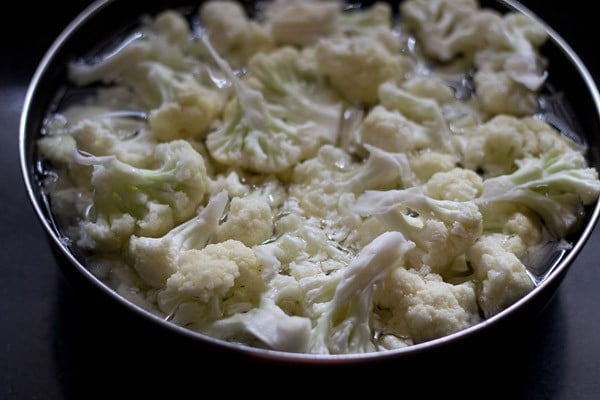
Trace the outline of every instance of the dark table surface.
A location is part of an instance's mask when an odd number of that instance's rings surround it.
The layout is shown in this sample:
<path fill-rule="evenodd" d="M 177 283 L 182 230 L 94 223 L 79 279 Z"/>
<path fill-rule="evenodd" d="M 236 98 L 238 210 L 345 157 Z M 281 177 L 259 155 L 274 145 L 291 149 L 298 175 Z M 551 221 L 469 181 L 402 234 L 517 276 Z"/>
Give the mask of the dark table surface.
<path fill-rule="evenodd" d="M 273 397 L 293 395 L 346 395 L 356 391 L 402 399 L 407 393 L 480 398 L 531 399 L 600 399 L 600 318 L 597 308 L 600 304 L 600 272 L 597 253 L 600 242 L 600 232 L 595 230 L 547 307 L 521 331 L 490 339 L 486 346 L 473 348 L 466 346 L 458 351 L 419 363 L 397 363 L 359 368 L 298 368 L 267 365 L 240 358 L 192 350 L 168 335 L 153 331 L 136 319 L 81 297 L 59 269 L 27 197 L 21 177 L 18 155 L 18 123 L 27 85 L 39 61 L 58 33 L 89 2 L 81 0 L 65 2 L 8 2 L 4 4 L 0 58 L 0 168 L 2 172 L 0 228 L 0 399 L 119 399 L 128 395 L 132 398 L 201 398 L 212 392 L 214 396 L 245 394 Z M 522 2 L 553 27 L 579 55 L 596 80 L 600 80 L 599 27 L 596 15 L 586 1 L 557 2 L 537 0 Z"/>

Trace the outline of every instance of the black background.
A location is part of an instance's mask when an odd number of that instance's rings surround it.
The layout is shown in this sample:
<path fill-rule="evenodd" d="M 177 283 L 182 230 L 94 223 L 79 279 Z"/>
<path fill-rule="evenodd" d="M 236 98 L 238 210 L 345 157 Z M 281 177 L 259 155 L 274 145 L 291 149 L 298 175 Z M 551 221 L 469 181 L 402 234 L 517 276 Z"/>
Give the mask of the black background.
<path fill-rule="evenodd" d="M 40 59 L 58 34 L 89 2 L 81 0 L 65 2 L 3 2 L 0 47 L 0 202 L 0 399 L 120 399 L 127 395 L 132 398 L 203 398 L 209 396 L 254 395 L 268 397 L 310 396 L 342 398 L 357 391 L 369 397 L 412 398 L 433 395 L 469 398 L 542 399 L 600 399 L 600 321 L 597 308 L 600 304 L 600 271 L 597 254 L 600 232 L 595 230 L 546 309 L 519 330 L 491 337 L 481 346 L 467 346 L 420 361 L 393 362 L 383 366 L 312 368 L 268 365 L 229 355 L 213 354 L 202 349 L 193 349 L 167 334 L 155 331 L 128 315 L 85 299 L 74 290 L 57 265 L 27 197 L 21 177 L 18 155 L 18 121 L 27 86 Z M 582 0 L 564 1 L 523 0 L 523 4 L 531 9 L 557 31 L 583 60 L 596 81 L 600 82 L 599 23 L 590 3 Z"/>

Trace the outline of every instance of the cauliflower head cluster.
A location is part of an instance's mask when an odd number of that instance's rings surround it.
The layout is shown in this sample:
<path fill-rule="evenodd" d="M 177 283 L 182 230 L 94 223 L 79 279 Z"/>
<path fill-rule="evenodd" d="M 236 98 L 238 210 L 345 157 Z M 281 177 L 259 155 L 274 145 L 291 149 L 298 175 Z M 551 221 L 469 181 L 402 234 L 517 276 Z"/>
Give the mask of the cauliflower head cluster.
<path fill-rule="evenodd" d="M 407 0 L 354 7 L 340 0 L 277 0 L 261 2 L 251 11 L 246 2 L 209 0 L 195 10 L 167 10 L 148 17 L 118 45 L 90 59 L 74 59 L 68 67 L 70 90 L 93 94 L 49 112 L 36 148 L 47 173 L 43 185 L 66 240 L 84 254 L 91 270 L 118 293 L 167 321 L 215 338 L 278 351 L 317 354 L 342 354 L 387 351 L 426 342 L 466 329 L 502 312 L 532 291 L 548 272 L 544 260 L 564 254 L 600 193 L 598 173 L 586 163 L 585 146 L 543 119 L 553 95 L 544 92 L 547 61 L 539 50 L 548 37 L 541 23 L 522 14 L 480 8 L 476 0 Z"/>

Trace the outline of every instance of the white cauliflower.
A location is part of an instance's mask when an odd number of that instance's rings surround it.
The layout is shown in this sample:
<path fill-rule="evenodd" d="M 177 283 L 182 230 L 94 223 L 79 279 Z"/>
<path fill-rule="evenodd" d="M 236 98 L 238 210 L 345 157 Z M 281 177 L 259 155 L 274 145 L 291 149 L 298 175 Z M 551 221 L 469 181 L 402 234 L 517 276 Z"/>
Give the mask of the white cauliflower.
<path fill-rule="evenodd" d="M 537 94 L 512 79 L 505 72 L 497 72 L 486 70 L 480 70 L 475 74 L 474 79 L 475 85 L 477 89 L 477 99 L 484 110 L 493 115 L 498 114 L 508 114 L 521 116 L 533 113 L 537 106 Z"/>
<path fill-rule="evenodd" d="M 485 44 L 485 34 L 491 22 L 500 17 L 494 12 L 480 9 L 477 0 L 409 0 L 401 3 L 400 8 L 401 14 L 408 28 L 415 32 L 419 43 L 422 47 L 423 52 L 428 56 L 442 62 L 447 62 L 459 56 L 469 56 Z"/>
<path fill-rule="evenodd" d="M 311 320 L 305 317 L 287 314 L 271 300 L 263 298 L 258 306 L 244 313 L 237 313 L 231 316 L 216 321 L 202 331 L 208 335 L 230 341 L 256 341 L 256 346 L 264 346 L 277 351 L 303 353 L 307 351 L 310 342 L 311 328 Z"/>
<path fill-rule="evenodd" d="M 316 46 L 316 56 L 319 67 L 332 84 L 347 100 L 360 104 L 371 105 L 377 102 L 379 85 L 387 81 L 401 81 L 403 77 L 403 66 L 402 57 L 398 54 L 392 53 L 383 45 L 366 37 L 358 36 L 357 37 L 324 39 L 318 42 Z"/>
<path fill-rule="evenodd" d="M 336 287 L 334 295 L 319 318 L 314 328 L 310 351 L 314 353 L 327 353 L 342 354 L 349 353 L 370 352 L 375 350 L 375 346 L 372 340 L 373 336 L 370 323 L 374 292 L 391 270 L 402 263 L 405 255 L 415 245 L 398 232 L 386 232 L 376 238 L 366 246 L 362 250 L 344 270 L 343 275 Z"/>
<path fill-rule="evenodd" d="M 519 116 L 528 115 L 535 111 L 537 104 L 537 94 L 542 87 L 548 75 L 545 70 L 546 62 L 537 49 L 546 41 L 548 36 L 543 25 L 537 21 L 525 15 L 516 13 L 509 13 L 499 19 L 492 22 L 486 34 L 486 46 L 475 55 L 474 64 L 477 70 L 474 77 L 477 96 L 484 110 L 491 114 L 511 114 Z"/>
<path fill-rule="evenodd" d="M 408 158 L 410 167 L 420 184 L 427 182 L 436 172 L 447 172 L 453 169 L 457 166 L 457 159 L 455 155 L 437 151 L 425 151 L 412 154 L 410 154 Z"/>
<path fill-rule="evenodd" d="M 81 60 L 74 61 L 68 64 L 68 76 L 70 81 L 77 85 L 82 86 L 99 81 L 105 83 L 110 83 L 116 81 L 133 66 L 137 65 L 138 63 L 149 59 L 152 53 L 152 47 L 151 43 L 139 40 L 133 40 L 126 45 L 121 47 L 118 51 L 111 53 L 108 57 L 101 58 L 99 62 L 91 63 Z"/>
<path fill-rule="evenodd" d="M 182 14 L 173 10 L 165 10 L 141 25 L 139 30 L 128 37 L 120 44 L 89 60 L 85 59 L 80 59 L 70 62 L 68 66 L 69 79 L 74 83 L 81 86 L 96 82 L 110 83 L 119 81 L 133 67 L 144 61 L 156 61 L 166 66 L 178 69 L 184 69 L 196 64 L 189 56 L 190 47 L 192 43 L 192 33 L 188 22 Z"/>
<path fill-rule="evenodd" d="M 449 171 L 435 173 L 425 184 L 423 188 L 424 193 L 428 196 L 439 200 L 466 201 L 472 200 L 479 196 L 483 189 L 483 182 L 480 176 L 471 170 L 462 168 L 455 168 Z"/>
<path fill-rule="evenodd" d="M 434 99 L 439 105 L 451 102 L 455 99 L 455 92 L 449 84 L 440 77 L 433 75 L 415 75 L 401 83 L 401 88 L 416 96 Z"/>
<path fill-rule="evenodd" d="M 100 156 L 114 155 L 119 159 L 133 165 L 142 165 L 151 156 L 153 147 L 158 143 L 152 136 L 147 128 L 143 113 L 126 113 L 115 111 L 103 107 L 96 110 L 91 116 L 88 110 L 85 116 L 68 117 L 69 124 L 64 127 L 60 135 L 65 136 L 71 136 L 74 140 L 75 147 L 80 151 Z M 73 163 L 73 147 L 69 152 L 65 151 L 66 161 Z M 78 110 L 72 110 L 76 115 Z M 59 148 L 53 145 L 54 148 Z"/>
<path fill-rule="evenodd" d="M 348 37 L 367 37 L 380 43 L 392 53 L 398 53 L 402 48 L 402 38 L 396 30 L 397 26 L 391 3 L 380 1 L 376 1 L 357 8 L 350 7 L 344 10 L 339 16 L 337 29 L 338 29 L 337 36 Z"/>
<path fill-rule="evenodd" d="M 417 96 L 401 88 L 394 81 L 387 81 L 378 86 L 378 95 L 380 104 L 389 110 L 394 110 L 400 112 L 404 117 L 425 128 L 426 136 L 418 135 L 419 139 L 426 141 L 426 145 L 418 149 L 423 150 L 439 151 L 448 154 L 453 154 L 457 152 L 457 139 L 453 136 L 445 119 L 441 111 L 441 107 L 435 99 Z"/>
<path fill-rule="evenodd" d="M 263 242 L 271 238 L 273 231 L 273 219 L 271 207 L 266 201 L 257 196 L 250 195 L 243 197 L 233 197 L 230 202 L 229 209 L 226 215 L 226 220 L 221 224 L 216 232 L 216 236 L 215 241 L 219 242 L 231 239 L 239 241 L 250 247 Z"/>
<path fill-rule="evenodd" d="M 180 140 L 156 145 L 144 166 L 136 167 L 121 161 L 114 156 L 97 156 L 75 152 L 75 161 L 79 164 L 93 167 L 90 183 L 93 188 L 93 197 L 89 212 L 81 221 L 82 233 L 81 244 L 89 248 L 98 250 L 102 248 L 116 250 L 115 245 L 127 243 L 127 239 L 131 234 L 154 236 L 163 234 L 176 225 L 185 221 L 193 215 L 204 199 L 207 187 L 207 175 L 203 157 L 191 147 L 190 143 Z"/>
<path fill-rule="evenodd" d="M 407 153 L 429 148 L 432 145 L 429 132 L 425 126 L 410 120 L 397 110 L 390 110 L 380 105 L 375 105 L 368 113 L 365 117 L 358 131 L 358 143 L 371 145 L 390 152 Z"/>
<path fill-rule="evenodd" d="M 276 0 L 265 3 L 265 8 L 262 13 L 264 17 L 264 23 L 268 28 L 274 41 L 277 45 L 312 46 L 320 39 L 332 35 L 336 30 L 340 13 L 342 9 L 341 1 L 293 0 Z"/>
<path fill-rule="evenodd" d="M 202 3 L 198 12 L 200 22 L 216 51 L 236 67 L 242 66 L 255 54 L 262 51 L 271 51 L 274 47 L 273 39 L 268 29 L 249 18 L 239 2 L 230 0 L 210 0 Z"/>
<path fill-rule="evenodd" d="M 511 307 L 550 274 L 558 256 L 563 256 L 600 195 L 598 171 L 587 163 L 585 143 L 560 132 L 533 112 L 560 117 L 551 100 L 539 96 L 547 78 L 546 61 L 538 51 L 548 37 L 543 25 L 514 11 L 503 14 L 480 7 L 476 0 L 405 0 L 395 10 L 390 2 L 345 3 L 339 0 L 280 0 L 261 2 L 256 6 L 231 0 L 208 0 L 194 9 L 170 10 L 146 16 L 124 41 L 69 63 L 67 75 L 75 89 L 44 122 L 38 139 L 36 172 L 63 238 L 84 255 L 91 272 L 129 301 L 170 322 L 212 338 L 275 351 L 332 355 L 384 351 L 434 340 L 470 327 Z"/>
<path fill-rule="evenodd" d="M 143 62 L 132 68 L 123 78 L 125 84 L 131 87 L 134 92 L 145 104 L 148 114 L 148 122 L 151 129 L 159 140 L 164 141 L 179 139 L 202 139 L 206 132 L 220 115 L 225 102 L 224 95 L 217 91 L 216 87 L 208 82 L 201 82 L 194 74 L 173 69 L 163 64 L 155 62 Z"/>
<path fill-rule="evenodd" d="M 587 166 L 586 161 L 582 153 L 575 150 L 563 151 L 559 149 L 553 149 L 537 157 L 529 157 L 518 161 L 518 168 L 512 173 L 484 179 L 482 195 L 475 200 L 483 212 L 491 213 L 499 205 L 508 202 L 525 206 L 532 210 L 540 217 L 551 234 L 558 238 L 563 238 L 580 227 L 582 220 L 583 208 L 597 199 L 600 194 L 600 183 L 597 170 Z"/>
<path fill-rule="evenodd" d="M 416 247 L 407 254 L 406 261 L 407 267 L 420 268 L 424 265 L 428 266 L 433 272 L 441 274 L 449 270 L 456 259 L 464 254 L 475 243 L 482 232 L 482 216 L 474 201 L 463 201 L 439 200 L 426 195 L 421 187 L 413 187 L 402 190 L 368 191 L 360 196 L 352 207 L 354 211 L 363 216 L 376 216 L 389 230 L 402 232 L 408 239 L 415 243 Z"/>
<path fill-rule="evenodd" d="M 204 248 L 210 241 L 218 227 L 228 201 L 228 196 L 226 192 L 219 192 L 211 197 L 207 205 L 200 209 L 197 216 L 177 226 L 162 236 L 158 237 L 149 237 L 132 235 L 128 243 L 128 256 L 135 270 L 147 285 L 158 288 L 163 287 L 167 278 L 178 270 L 179 256 L 189 250 Z"/>
<path fill-rule="evenodd" d="M 479 171 L 486 177 L 496 176 L 513 172 L 517 167 L 518 160 L 528 157 L 538 157 L 542 154 L 552 151 L 562 152 L 571 150 L 577 147 L 575 143 L 544 121 L 530 117 L 520 118 L 508 115 L 499 115 L 486 122 L 473 128 L 465 130 L 464 139 L 462 143 L 462 163 L 467 168 Z"/>
<path fill-rule="evenodd" d="M 317 156 L 297 165 L 292 175 L 288 194 L 295 197 L 306 214 L 321 219 L 323 225 L 328 231 L 330 236 L 346 247 L 353 249 L 364 246 L 382 231 L 374 221 L 364 221 L 350 209 L 357 196 L 369 189 L 383 190 L 413 185 L 412 173 L 405 154 L 387 152 L 378 148 L 365 145 L 368 155 L 365 160 L 357 160 L 338 147 L 325 145 L 319 151 Z M 382 169 L 388 172 L 381 175 Z"/>
<path fill-rule="evenodd" d="M 252 172 L 268 174 L 284 173 L 301 160 L 313 156 L 322 144 L 336 142 L 339 133 L 342 110 L 342 104 L 325 85 L 322 79 L 302 67 L 302 53 L 287 46 L 270 54 L 259 53 L 251 59 L 248 72 L 243 79 L 236 76 L 229 64 L 217 54 L 205 36 L 203 38 L 214 60 L 233 86 L 232 112 L 226 114 L 221 124 L 206 137 L 206 144 L 211 156 L 224 165 L 242 168 Z"/>
<path fill-rule="evenodd" d="M 440 275 L 432 273 L 422 273 L 413 269 L 409 269 L 399 266 L 390 273 L 375 293 L 376 312 L 379 316 L 377 328 L 381 330 L 380 341 L 384 347 L 390 341 L 388 335 L 392 335 L 399 339 L 401 344 L 407 345 L 419 343 L 445 336 L 459 331 L 480 322 L 479 312 L 474 284 L 467 282 L 456 285 L 444 281 Z"/>
<path fill-rule="evenodd" d="M 477 289 L 477 300 L 484 316 L 488 318 L 502 311 L 531 291 L 534 287 L 534 283 L 525 266 L 514 253 L 504 247 L 506 242 L 506 236 L 502 234 L 485 234 L 467 251 L 467 257 L 474 272 Z"/>
<path fill-rule="evenodd" d="M 548 239 L 546 230 L 540 218 L 534 211 L 529 208 L 519 204 L 511 202 L 507 202 L 503 204 L 498 204 L 491 209 L 482 208 L 484 233 L 501 233 L 510 237 L 510 249 L 521 261 L 525 262 L 533 258 L 539 247 L 546 243 Z"/>
<path fill-rule="evenodd" d="M 188 67 L 193 62 L 189 55 L 190 48 L 192 43 L 192 33 L 190 25 L 185 17 L 180 13 L 174 10 L 166 10 L 156 15 L 149 23 L 140 30 L 143 36 L 143 40 L 149 41 L 152 45 L 152 51 L 150 58 L 171 67 L 181 69 Z"/>
<path fill-rule="evenodd" d="M 179 257 L 177 270 L 167 279 L 165 287 L 158 294 L 158 304 L 161 310 L 182 325 L 191 325 L 200 330 L 210 322 L 239 313 L 248 312 L 259 304 L 261 294 L 266 288 L 261 276 L 260 266 L 253 251 L 238 241 L 232 240 L 222 242 L 208 245 L 201 249 L 191 249 L 182 253 Z M 195 312 L 190 314 L 188 310 L 196 307 L 202 308 L 203 312 Z"/>

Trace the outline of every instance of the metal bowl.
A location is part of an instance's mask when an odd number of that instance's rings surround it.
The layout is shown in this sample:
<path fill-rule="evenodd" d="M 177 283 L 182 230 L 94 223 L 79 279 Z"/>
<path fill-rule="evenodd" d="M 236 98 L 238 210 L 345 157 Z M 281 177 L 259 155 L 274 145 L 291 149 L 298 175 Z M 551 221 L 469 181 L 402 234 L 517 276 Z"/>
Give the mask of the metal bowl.
<path fill-rule="evenodd" d="M 41 189 L 40 182 L 43 176 L 35 146 L 48 110 L 52 108 L 66 78 L 67 63 L 76 55 L 85 54 L 100 44 L 99 39 L 109 38 L 134 26 L 142 14 L 152 14 L 167 8 L 190 6 L 190 2 L 182 0 L 154 0 L 141 3 L 115 0 L 97 0 L 89 6 L 63 30 L 43 57 L 30 83 L 21 116 L 20 127 L 20 159 L 23 178 L 30 201 L 45 232 L 56 259 L 62 270 L 82 296 L 100 299 L 110 307 L 115 307 L 148 324 L 148 329 L 157 329 L 184 341 L 189 346 L 209 351 L 217 351 L 272 362 L 308 365 L 358 364 L 388 361 L 413 360 L 464 346 L 476 346 L 492 334 L 496 335 L 503 330 L 519 327 L 542 311 L 554 294 L 570 267 L 590 236 L 600 214 L 600 202 L 587 208 L 583 227 L 576 236 L 569 239 L 573 246 L 554 260 L 549 272 L 534 290 L 500 313 L 474 326 L 451 335 L 400 349 L 373 353 L 338 355 L 316 355 L 289 353 L 260 349 L 218 340 L 189 330 L 164 320 L 121 297 L 89 271 L 81 254 L 64 239 L 64 235 L 52 213 L 48 199 Z M 549 85 L 564 91 L 565 104 L 556 123 L 576 124 L 589 148 L 587 155 L 590 166 L 600 169 L 600 94 L 584 64 L 564 40 L 551 27 L 545 26 L 551 39 L 542 47 L 542 54 L 549 59 Z M 502 11 L 515 10 L 537 18 L 534 14 L 516 0 L 481 1 L 482 7 L 490 7 Z"/>

